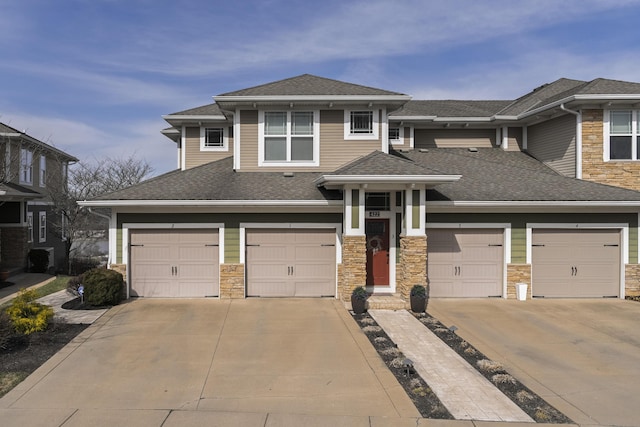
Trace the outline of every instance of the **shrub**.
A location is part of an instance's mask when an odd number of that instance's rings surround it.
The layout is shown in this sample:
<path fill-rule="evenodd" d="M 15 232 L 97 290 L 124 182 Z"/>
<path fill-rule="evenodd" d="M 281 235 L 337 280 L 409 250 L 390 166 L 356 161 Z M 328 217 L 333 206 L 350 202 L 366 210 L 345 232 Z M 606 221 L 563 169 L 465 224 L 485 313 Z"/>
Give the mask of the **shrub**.
<path fill-rule="evenodd" d="M 355 288 L 354 289 L 352 293 L 352 298 L 358 300 L 366 300 L 368 296 L 366 291 L 364 287 L 360 286 L 359 286 Z"/>
<path fill-rule="evenodd" d="M 414 285 L 411 290 L 410 292 L 410 296 L 412 296 L 420 298 L 426 298 L 426 289 L 424 286 L 420 285 Z"/>
<path fill-rule="evenodd" d="M 44 273 L 47 271 L 49 264 L 49 251 L 42 249 L 31 249 L 28 254 L 29 261 L 31 265 L 31 272 L 40 273 Z"/>
<path fill-rule="evenodd" d="M 122 298 L 123 282 L 123 276 L 119 273 L 115 271 L 101 268 L 95 268 L 85 273 L 83 282 L 84 288 L 84 298 L 85 302 L 94 306 L 117 305 Z"/>
<path fill-rule="evenodd" d="M 53 317 L 54 312 L 52 308 L 48 306 L 40 304 L 35 301 L 37 294 L 34 290 L 21 290 L 19 294 L 14 300 L 10 307 L 6 311 L 16 331 L 21 334 L 27 335 L 36 332 L 45 330 L 48 326 L 50 321 Z"/>

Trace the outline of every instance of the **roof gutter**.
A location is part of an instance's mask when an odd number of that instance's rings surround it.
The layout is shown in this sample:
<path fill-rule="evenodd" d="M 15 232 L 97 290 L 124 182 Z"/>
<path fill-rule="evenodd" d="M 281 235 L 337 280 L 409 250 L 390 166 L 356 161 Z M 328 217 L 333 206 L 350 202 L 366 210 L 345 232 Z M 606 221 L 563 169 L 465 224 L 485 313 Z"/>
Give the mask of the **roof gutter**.
<path fill-rule="evenodd" d="M 81 206 L 92 207 L 257 207 L 305 207 L 342 206 L 342 200 L 85 200 L 76 202 Z"/>
<path fill-rule="evenodd" d="M 573 110 L 566 108 L 564 103 L 560 104 L 561 110 L 573 115 L 576 117 L 576 160 L 575 171 L 577 179 L 582 179 L 582 117 L 581 112 Z"/>

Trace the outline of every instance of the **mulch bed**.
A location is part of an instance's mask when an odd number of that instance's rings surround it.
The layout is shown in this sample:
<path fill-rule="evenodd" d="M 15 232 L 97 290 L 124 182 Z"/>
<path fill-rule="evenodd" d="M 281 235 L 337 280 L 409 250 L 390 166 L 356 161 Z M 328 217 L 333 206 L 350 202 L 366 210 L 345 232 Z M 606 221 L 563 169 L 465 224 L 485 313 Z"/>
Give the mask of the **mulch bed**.
<path fill-rule="evenodd" d="M 501 365 L 490 360 L 470 344 L 443 325 L 436 319 L 426 313 L 418 314 L 413 313 L 417 319 L 484 376 L 534 420 L 540 423 L 574 423 L 569 418 L 550 405 L 546 401 L 526 387 L 507 372 Z M 454 419 L 422 378 L 414 370 L 408 376 L 405 368 L 397 367 L 405 357 L 397 350 L 396 345 L 367 313 L 353 316 L 374 347 L 403 387 L 416 406 L 418 410 L 424 418 Z"/>
<path fill-rule="evenodd" d="M 5 347 L 0 347 L 0 373 L 18 373 L 24 376 L 28 375 L 33 372 L 74 338 L 90 325 L 84 324 L 76 324 L 52 323 L 46 331 L 38 332 L 25 336 L 17 336 L 10 340 Z"/>
<path fill-rule="evenodd" d="M 73 299 L 64 303 L 61 307 L 68 310 L 99 310 L 104 309 L 111 308 L 111 306 L 95 306 L 83 301 L 79 296 Z"/>

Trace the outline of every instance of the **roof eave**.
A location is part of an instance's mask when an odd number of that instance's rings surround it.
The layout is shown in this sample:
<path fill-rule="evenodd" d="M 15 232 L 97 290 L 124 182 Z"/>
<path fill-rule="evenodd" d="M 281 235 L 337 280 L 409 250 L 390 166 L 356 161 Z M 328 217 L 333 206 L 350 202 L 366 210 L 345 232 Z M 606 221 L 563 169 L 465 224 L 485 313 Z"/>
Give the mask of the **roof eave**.
<path fill-rule="evenodd" d="M 390 184 L 427 185 L 432 186 L 445 183 L 457 182 L 461 177 L 461 175 L 333 175 L 327 174 L 319 177 L 314 181 L 315 186 L 333 187 L 354 184 Z"/>
<path fill-rule="evenodd" d="M 288 206 L 303 207 L 326 207 L 342 205 L 342 200 L 86 200 L 77 202 L 80 206 L 93 207 L 179 207 L 253 207 L 257 206 L 266 207 L 284 207 Z"/>

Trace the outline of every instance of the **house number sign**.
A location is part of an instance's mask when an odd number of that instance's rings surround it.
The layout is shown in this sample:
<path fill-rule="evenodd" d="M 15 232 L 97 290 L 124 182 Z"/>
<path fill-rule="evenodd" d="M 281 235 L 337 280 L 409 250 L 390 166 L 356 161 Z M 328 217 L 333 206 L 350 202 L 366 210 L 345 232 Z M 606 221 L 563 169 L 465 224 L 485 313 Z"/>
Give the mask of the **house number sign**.
<path fill-rule="evenodd" d="M 378 211 L 368 211 L 368 217 L 372 218 L 375 217 L 380 217 L 380 212 Z"/>

